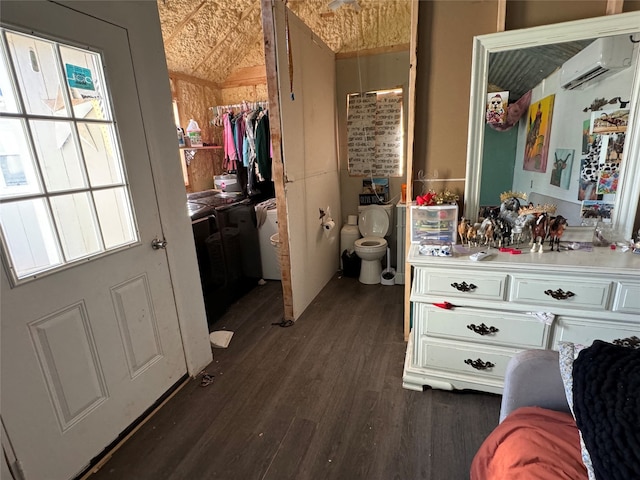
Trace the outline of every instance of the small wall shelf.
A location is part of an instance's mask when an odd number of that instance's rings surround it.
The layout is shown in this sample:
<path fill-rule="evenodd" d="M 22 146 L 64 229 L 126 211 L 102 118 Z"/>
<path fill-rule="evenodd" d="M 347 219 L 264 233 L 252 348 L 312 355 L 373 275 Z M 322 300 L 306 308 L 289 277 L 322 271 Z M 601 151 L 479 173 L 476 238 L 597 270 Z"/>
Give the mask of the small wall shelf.
<path fill-rule="evenodd" d="M 216 145 L 216 146 L 191 147 L 179 147 L 179 149 L 184 151 L 187 165 L 189 165 L 193 159 L 195 155 L 197 150 L 206 150 L 221 149 L 224 147 Z"/>

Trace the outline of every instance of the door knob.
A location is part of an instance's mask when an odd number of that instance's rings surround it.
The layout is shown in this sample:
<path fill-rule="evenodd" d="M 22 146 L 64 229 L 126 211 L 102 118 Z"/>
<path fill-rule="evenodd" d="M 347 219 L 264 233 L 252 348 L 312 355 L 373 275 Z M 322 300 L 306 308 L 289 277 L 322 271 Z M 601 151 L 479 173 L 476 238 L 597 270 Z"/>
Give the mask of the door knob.
<path fill-rule="evenodd" d="M 161 240 L 155 237 L 151 244 L 152 248 L 155 250 L 162 249 L 166 249 L 167 245 L 167 241 L 164 238 Z"/>

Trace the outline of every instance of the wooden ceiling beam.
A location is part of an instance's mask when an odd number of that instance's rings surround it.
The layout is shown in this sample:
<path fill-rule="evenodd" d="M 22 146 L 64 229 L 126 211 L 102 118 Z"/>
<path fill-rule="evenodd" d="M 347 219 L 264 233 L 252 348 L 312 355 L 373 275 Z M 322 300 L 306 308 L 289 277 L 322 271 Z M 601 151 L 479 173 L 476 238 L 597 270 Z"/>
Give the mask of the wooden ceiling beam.
<path fill-rule="evenodd" d="M 208 87 L 219 90 L 220 86 L 217 83 L 190 75 L 179 72 L 169 71 L 169 78 L 174 80 L 183 81 Z"/>
<path fill-rule="evenodd" d="M 247 67 L 234 70 L 226 80 L 221 85 L 222 89 L 230 88 L 234 88 L 246 86 L 265 85 L 267 84 L 266 69 L 266 65 L 259 65 L 257 66 Z"/>
<path fill-rule="evenodd" d="M 196 16 L 208 1 L 204 0 L 199 4 L 186 16 L 182 21 L 178 23 L 174 30 L 169 37 L 165 40 L 165 45 L 169 45 L 181 32 L 184 26 Z"/>
<path fill-rule="evenodd" d="M 217 53 L 219 49 L 225 45 L 225 40 L 227 37 L 226 35 L 222 37 L 222 41 L 210 48 L 209 50 L 202 58 L 192 69 L 195 72 L 213 56 Z M 239 23 L 232 28 L 236 30 L 242 28 L 242 24 L 249 18 L 251 14 L 255 9 L 255 5 L 254 5 L 243 12 L 238 22 Z"/>

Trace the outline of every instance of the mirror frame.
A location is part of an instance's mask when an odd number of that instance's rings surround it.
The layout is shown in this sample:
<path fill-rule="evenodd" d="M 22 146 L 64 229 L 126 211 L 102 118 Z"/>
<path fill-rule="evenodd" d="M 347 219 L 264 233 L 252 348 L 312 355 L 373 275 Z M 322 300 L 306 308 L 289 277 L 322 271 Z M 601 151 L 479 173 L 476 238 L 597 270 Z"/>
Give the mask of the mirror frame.
<path fill-rule="evenodd" d="M 636 33 L 640 32 L 640 11 L 574 21 L 484 35 L 474 37 L 472 59 L 470 100 L 464 207 L 464 218 L 474 219 L 478 217 L 485 121 L 484 117 L 488 77 L 489 55 L 494 52 L 500 52 L 529 47 L 607 36 Z M 626 143 L 612 220 L 612 224 L 627 238 L 631 237 L 640 196 L 640 58 L 636 58 L 636 69 L 633 78 L 630 102 L 630 114 L 626 137 Z"/>

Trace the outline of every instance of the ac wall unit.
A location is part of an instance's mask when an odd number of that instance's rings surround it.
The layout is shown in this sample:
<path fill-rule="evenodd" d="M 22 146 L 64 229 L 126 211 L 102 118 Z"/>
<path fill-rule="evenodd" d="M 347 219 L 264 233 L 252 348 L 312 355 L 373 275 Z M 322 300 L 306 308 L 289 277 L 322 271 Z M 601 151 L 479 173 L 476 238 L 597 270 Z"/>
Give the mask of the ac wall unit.
<path fill-rule="evenodd" d="M 563 89 L 571 90 L 585 87 L 592 83 L 597 82 L 630 66 L 632 60 L 633 46 L 627 35 L 617 37 L 605 37 L 597 39 L 573 57 L 568 60 L 563 64 L 560 76 L 560 84 Z"/>

